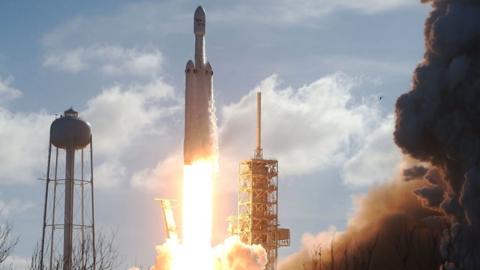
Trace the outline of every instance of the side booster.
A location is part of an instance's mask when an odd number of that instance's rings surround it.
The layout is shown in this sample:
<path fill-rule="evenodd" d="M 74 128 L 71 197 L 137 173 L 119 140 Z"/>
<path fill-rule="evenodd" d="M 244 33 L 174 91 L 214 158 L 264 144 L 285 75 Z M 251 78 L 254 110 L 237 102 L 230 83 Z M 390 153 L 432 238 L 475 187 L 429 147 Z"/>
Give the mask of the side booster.
<path fill-rule="evenodd" d="M 184 164 L 190 164 L 196 160 L 200 160 L 210 157 L 216 153 L 216 121 L 213 100 L 212 81 L 213 71 L 210 63 L 206 62 L 205 51 L 205 23 L 206 21 L 204 9 L 200 6 L 195 10 L 194 21 L 195 47 L 195 64 L 190 59 L 187 63 L 185 71 L 186 75 L 185 104 Z"/>

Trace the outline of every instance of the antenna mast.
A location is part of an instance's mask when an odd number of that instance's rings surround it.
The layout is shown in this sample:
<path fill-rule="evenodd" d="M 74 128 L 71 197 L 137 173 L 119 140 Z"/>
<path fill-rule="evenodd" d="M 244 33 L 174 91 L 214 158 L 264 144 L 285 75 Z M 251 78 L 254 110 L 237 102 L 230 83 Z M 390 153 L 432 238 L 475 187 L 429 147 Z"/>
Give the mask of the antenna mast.
<path fill-rule="evenodd" d="M 257 111 L 256 114 L 256 146 L 254 158 L 257 159 L 263 159 L 263 150 L 261 146 L 261 92 L 259 91 L 256 96 Z"/>

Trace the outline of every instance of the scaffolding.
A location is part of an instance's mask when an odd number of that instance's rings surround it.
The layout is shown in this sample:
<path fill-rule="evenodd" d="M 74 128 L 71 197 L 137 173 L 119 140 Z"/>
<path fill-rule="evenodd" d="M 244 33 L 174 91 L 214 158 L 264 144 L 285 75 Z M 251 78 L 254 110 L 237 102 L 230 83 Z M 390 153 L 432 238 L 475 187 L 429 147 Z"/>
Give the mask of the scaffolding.
<path fill-rule="evenodd" d="M 240 163 L 239 170 L 238 214 L 236 218 L 236 223 L 231 230 L 231 233 L 238 235 L 241 241 L 248 244 L 259 244 L 266 250 L 268 260 L 265 270 L 275 270 L 279 247 L 285 247 L 290 245 L 290 233 L 289 229 L 279 228 L 278 213 L 278 161 L 271 159 L 263 159 L 263 151 L 261 147 L 261 95 L 260 91 L 257 95 L 257 145 L 253 159 L 245 160 Z"/>

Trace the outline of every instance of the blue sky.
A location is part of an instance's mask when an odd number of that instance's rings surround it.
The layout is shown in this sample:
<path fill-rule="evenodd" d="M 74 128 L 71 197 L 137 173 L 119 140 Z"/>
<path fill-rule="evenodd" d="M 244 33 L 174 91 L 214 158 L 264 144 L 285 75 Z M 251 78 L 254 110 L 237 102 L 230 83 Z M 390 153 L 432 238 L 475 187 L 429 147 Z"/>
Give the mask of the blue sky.
<path fill-rule="evenodd" d="M 392 143 L 393 105 L 397 96 L 409 88 L 412 71 L 423 52 L 423 21 L 430 8 L 413 0 L 358 1 L 318 0 L 259 1 L 144 1 L 0 1 L 0 139 L 4 142 L 0 151 L 0 205 L 3 209 L 1 219 L 11 221 L 21 240 L 14 253 L 18 265 L 30 255 L 36 242 L 40 239 L 43 183 L 35 180 L 45 175 L 49 125 L 56 115 L 72 105 L 92 125 L 96 155 L 95 163 L 98 181 L 96 194 L 97 224 L 100 230 L 118 230 L 118 242 L 126 266 L 135 264 L 150 265 L 153 261 L 155 244 L 161 243 L 164 236 L 158 207 L 152 198 L 177 195 L 183 125 L 184 65 L 193 55 L 192 13 L 200 3 L 205 9 L 207 16 L 206 52 L 214 70 L 214 86 L 221 147 L 221 174 L 217 188 L 217 197 L 224 207 L 216 210 L 217 238 L 222 238 L 226 226 L 224 219 L 235 211 L 236 168 L 238 161 L 252 155 L 254 143 L 254 90 L 264 91 L 264 149 L 266 156 L 278 158 L 280 166 L 280 223 L 292 229 L 292 247 L 280 252 L 285 256 L 301 248 L 304 233 L 315 234 L 332 226 L 343 229 L 355 208 L 352 199 L 361 195 L 371 186 L 388 180 L 401 162 L 401 155 Z"/>

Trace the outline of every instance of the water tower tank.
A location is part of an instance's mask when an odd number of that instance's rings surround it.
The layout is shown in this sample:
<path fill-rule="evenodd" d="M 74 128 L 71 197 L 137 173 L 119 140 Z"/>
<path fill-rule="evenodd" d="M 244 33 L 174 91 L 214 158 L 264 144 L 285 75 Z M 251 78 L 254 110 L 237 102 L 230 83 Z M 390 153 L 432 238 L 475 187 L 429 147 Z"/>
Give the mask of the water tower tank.
<path fill-rule="evenodd" d="M 90 143 L 91 135 L 91 131 L 90 124 L 83 120 L 78 117 L 78 113 L 71 108 L 64 112 L 64 115 L 57 119 L 52 122 L 50 129 L 50 137 L 51 143 L 55 146 L 59 148 L 65 149 L 70 148 L 77 149 L 81 149 L 85 147 Z"/>

